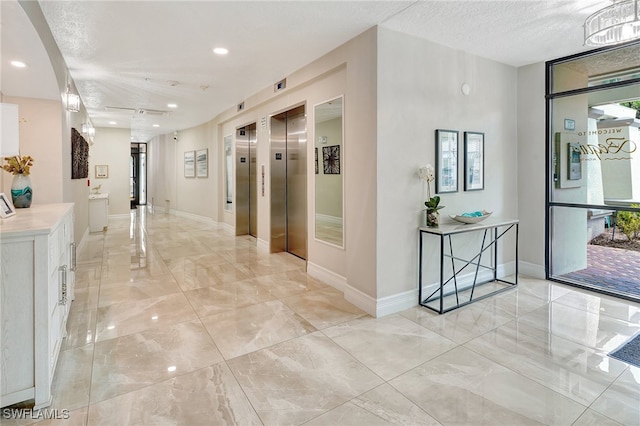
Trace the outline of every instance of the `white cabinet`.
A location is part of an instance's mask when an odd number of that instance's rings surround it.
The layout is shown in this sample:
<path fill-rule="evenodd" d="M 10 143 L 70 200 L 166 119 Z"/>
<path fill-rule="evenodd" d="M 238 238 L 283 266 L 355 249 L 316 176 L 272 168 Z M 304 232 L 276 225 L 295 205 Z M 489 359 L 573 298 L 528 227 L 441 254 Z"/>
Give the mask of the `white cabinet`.
<path fill-rule="evenodd" d="M 90 232 L 102 232 L 108 225 L 108 193 L 103 194 L 91 194 L 89 197 L 89 224 Z"/>
<path fill-rule="evenodd" d="M 27 209 L 17 209 L 16 216 L 1 221 L 0 230 L 0 407 L 34 399 L 36 409 L 47 406 L 51 403 L 51 385 L 62 340 L 66 335 L 66 322 L 73 297 L 75 258 L 73 203 L 59 204 L 35 205 Z"/>

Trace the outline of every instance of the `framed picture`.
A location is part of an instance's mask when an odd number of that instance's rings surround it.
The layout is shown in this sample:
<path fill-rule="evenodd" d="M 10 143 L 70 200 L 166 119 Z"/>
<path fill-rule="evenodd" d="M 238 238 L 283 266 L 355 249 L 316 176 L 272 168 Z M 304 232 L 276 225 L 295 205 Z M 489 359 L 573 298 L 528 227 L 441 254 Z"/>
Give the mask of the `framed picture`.
<path fill-rule="evenodd" d="M 458 191 L 458 131 L 437 129 L 436 132 L 436 193 L 450 193 Z"/>
<path fill-rule="evenodd" d="M 208 149 L 202 149 L 196 151 L 196 171 L 197 177 L 208 177 Z"/>
<path fill-rule="evenodd" d="M 10 198 L 7 197 L 5 193 L 0 193 L 0 217 L 2 218 L 6 218 L 15 215 L 15 209 L 10 199 Z"/>
<path fill-rule="evenodd" d="M 191 178 L 191 177 L 195 177 L 195 151 L 187 151 L 185 152 L 184 153 L 184 177 Z"/>
<path fill-rule="evenodd" d="M 323 155 L 323 170 L 324 174 L 340 174 L 340 145 L 334 145 L 330 146 L 322 147 Z"/>
<path fill-rule="evenodd" d="M 318 155 L 318 149 L 316 146 L 315 151 L 315 174 L 319 174 L 319 170 Z"/>
<path fill-rule="evenodd" d="M 483 190 L 484 188 L 484 133 L 472 132 L 464 132 L 464 191 Z"/>
<path fill-rule="evenodd" d="M 109 174 L 108 165 L 96 165 L 95 168 L 95 177 L 98 178 L 108 178 Z"/>

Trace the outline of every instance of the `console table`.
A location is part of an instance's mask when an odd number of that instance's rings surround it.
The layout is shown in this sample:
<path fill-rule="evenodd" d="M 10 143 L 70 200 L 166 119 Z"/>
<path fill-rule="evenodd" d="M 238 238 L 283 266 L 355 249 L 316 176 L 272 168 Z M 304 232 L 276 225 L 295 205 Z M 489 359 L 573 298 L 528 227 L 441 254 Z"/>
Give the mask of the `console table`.
<path fill-rule="evenodd" d="M 475 224 L 464 224 L 457 222 L 449 222 L 441 224 L 437 227 L 419 227 L 419 304 L 441 314 L 471 303 L 494 295 L 507 290 L 517 285 L 518 275 L 518 235 L 519 221 L 515 219 L 490 218 Z M 438 237 L 440 242 L 439 283 L 437 288 L 424 298 L 423 291 L 423 246 L 425 237 Z M 515 254 L 515 278 L 512 282 L 497 277 L 498 242 L 510 231 L 515 234 L 514 250 Z M 451 237 L 471 232 L 483 233 L 482 242 L 479 248 L 469 260 L 455 256 Z M 468 271 L 474 275 L 471 284 L 459 289 L 459 283 L 462 271 Z M 492 278 L 478 282 L 480 270 L 490 270 Z M 494 252 L 489 265 L 482 264 L 482 256 L 491 255 L 490 249 Z M 452 272 L 449 277 L 445 277 L 445 262 L 450 260 Z"/>

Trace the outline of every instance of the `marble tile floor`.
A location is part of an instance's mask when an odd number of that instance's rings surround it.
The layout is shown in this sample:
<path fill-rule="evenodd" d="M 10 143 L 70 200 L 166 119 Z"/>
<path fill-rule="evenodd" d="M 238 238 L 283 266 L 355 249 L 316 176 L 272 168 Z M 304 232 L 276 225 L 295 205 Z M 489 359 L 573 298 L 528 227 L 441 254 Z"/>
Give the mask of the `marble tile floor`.
<path fill-rule="evenodd" d="M 10 419 L 0 411 L 2 426 L 31 424 L 104 425 L 451 425 L 640 425 L 640 369 L 606 355 L 640 330 L 640 305 L 521 276 L 518 288 L 443 315 L 417 307 L 376 320 L 344 300 L 342 293 L 304 273 L 304 261 L 287 254 L 260 253 L 253 238 L 232 236 L 228 231 L 187 219 L 140 210 L 129 219 L 111 219 L 106 233 L 91 236 L 79 256 L 75 298 L 53 385 L 53 403 L 48 412 L 67 419 Z"/>

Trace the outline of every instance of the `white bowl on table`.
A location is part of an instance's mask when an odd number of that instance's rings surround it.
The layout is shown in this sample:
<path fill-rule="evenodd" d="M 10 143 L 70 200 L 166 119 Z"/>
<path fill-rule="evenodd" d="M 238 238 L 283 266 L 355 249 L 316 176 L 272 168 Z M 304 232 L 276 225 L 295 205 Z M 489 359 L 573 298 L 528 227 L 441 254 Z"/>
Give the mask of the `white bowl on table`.
<path fill-rule="evenodd" d="M 470 216 L 454 215 L 450 215 L 450 217 L 456 221 L 467 224 L 474 224 L 480 222 L 489 217 L 489 216 L 493 213 L 488 211 L 482 210 L 483 215 L 481 216 Z"/>

